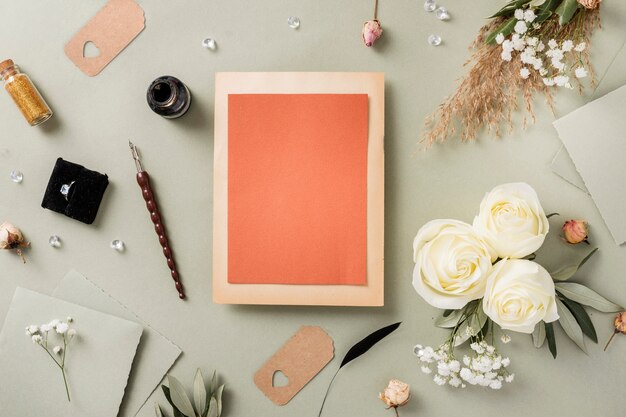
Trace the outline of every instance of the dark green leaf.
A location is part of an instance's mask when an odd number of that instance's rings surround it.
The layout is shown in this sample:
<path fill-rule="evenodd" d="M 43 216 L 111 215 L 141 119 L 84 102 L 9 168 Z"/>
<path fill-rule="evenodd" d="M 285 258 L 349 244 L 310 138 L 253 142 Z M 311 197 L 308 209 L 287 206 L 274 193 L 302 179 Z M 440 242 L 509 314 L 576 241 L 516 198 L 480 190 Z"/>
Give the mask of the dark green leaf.
<path fill-rule="evenodd" d="M 554 12 L 560 16 L 559 21 L 559 25 L 563 26 L 570 22 L 574 15 L 578 9 L 579 4 L 577 0 L 564 0 L 558 7 Z"/>
<path fill-rule="evenodd" d="M 583 333 L 591 339 L 594 343 L 598 343 L 597 333 L 593 324 L 589 316 L 581 304 L 563 297 L 562 299 L 563 302 L 571 312 L 580 326 Z"/>
<path fill-rule="evenodd" d="M 341 363 L 339 368 L 343 367 L 355 359 L 364 354 L 380 341 L 393 332 L 402 324 L 399 322 L 380 329 L 372 333 L 354 345 L 346 354 Z"/>
<path fill-rule="evenodd" d="M 512 33 L 514 29 L 517 20 L 513 17 L 504 22 L 499 26 L 486 38 L 485 42 L 488 44 L 496 44 L 496 37 L 501 33 L 506 37 Z"/>
<path fill-rule="evenodd" d="M 327 396 L 333 383 L 335 378 L 340 370 L 346 365 L 364 354 L 379 342 L 397 329 L 401 325 L 401 321 L 379 329 L 367 336 L 350 348 L 330 382 L 322 402 L 319 412 L 318 417 L 321 416 Z"/>
<path fill-rule="evenodd" d="M 557 306 L 557 310 L 559 317 L 559 322 L 561 326 L 567 335 L 583 352 L 587 353 L 586 347 L 584 341 L 583 333 L 580 327 L 572 313 L 567 308 L 560 299 L 557 298 L 556 301 Z"/>
<path fill-rule="evenodd" d="M 161 386 L 167 401 L 172 406 L 173 410 L 174 417 L 185 417 L 176 407 L 172 401 L 170 395 L 170 391 L 168 387 L 164 385 Z"/>
<path fill-rule="evenodd" d="M 548 342 L 548 346 L 551 353 L 554 359 L 556 359 L 557 355 L 556 341 L 554 332 L 553 323 L 544 323 L 545 328 L 546 338 Z"/>
<path fill-rule="evenodd" d="M 445 309 L 442 315 L 443 317 L 447 317 L 453 312 L 457 310 L 450 309 L 446 309 L 446 311 Z"/>
<path fill-rule="evenodd" d="M 624 310 L 624 308 L 608 300 L 589 288 L 581 284 L 570 282 L 561 282 L 555 284 L 556 290 L 564 296 L 569 299 L 593 308 L 599 311 L 608 313 L 611 312 L 618 312 Z"/>

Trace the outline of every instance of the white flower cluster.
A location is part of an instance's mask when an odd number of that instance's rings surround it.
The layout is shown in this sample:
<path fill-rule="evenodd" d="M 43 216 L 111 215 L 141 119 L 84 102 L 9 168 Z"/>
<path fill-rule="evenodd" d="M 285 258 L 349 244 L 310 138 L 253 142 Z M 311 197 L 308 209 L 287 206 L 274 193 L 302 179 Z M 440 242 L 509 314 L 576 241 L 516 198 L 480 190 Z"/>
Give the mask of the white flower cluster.
<path fill-rule="evenodd" d="M 503 33 L 499 33 L 496 38 L 496 42 L 502 46 L 501 59 L 508 62 L 512 61 L 514 52 L 518 52 L 519 58 L 524 65 L 520 71 L 520 76 L 527 80 L 531 75 L 531 70 L 538 72 L 546 86 L 558 86 L 572 89 L 571 77 L 584 78 L 589 74 L 581 62 L 580 55 L 586 48 L 586 43 L 582 42 L 575 45 L 572 40 L 565 40 L 560 43 L 553 39 L 549 40 L 547 45 L 537 37 L 528 35 L 529 29 L 540 29 L 540 24 L 534 23 L 536 16 L 532 9 L 525 10 L 519 9 L 514 12 L 517 22 L 514 27 L 514 32 L 508 40 Z M 567 64 L 568 58 L 573 58 L 574 64 Z"/>
<path fill-rule="evenodd" d="M 66 322 L 55 319 L 39 326 L 32 324 L 25 328 L 25 334 L 31 337 L 32 343 L 40 345 L 47 345 L 48 337 L 48 333 L 53 331 L 62 336 L 67 335 L 69 341 L 77 334 L 76 329 L 70 328 L 69 323 L 73 322 L 73 318 L 68 317 Z M 53 351 L 55 354 L 59 354 L 63 351 L 61 346 L 54 346 Z"/>
<path fill-rule="evenodd" d="M 501 388 L 504 382 L 512 382 L 515 374 L 509 374 L 506 368 L 510 365 L 510 358 L 503 358 L 498 354 L 495 347 L 483 341 L 471 343 L 470 347 L 474 353 L 472 357 L 465 355 L 462 362 L 458 361 L 450 351 L 450 345 L 446 343 L 442 345 L 436 350 L 429 346 L 416 345 L 414 349 L 415 354 L 423 364 L 421 370 L 426 374 L 431 374 L 436 366 L 436 372 L 432 380 L 439 386 L 447 384 L 451 386 L 465 388 L 468 384 L 488 387 L 496 390 Z"/>

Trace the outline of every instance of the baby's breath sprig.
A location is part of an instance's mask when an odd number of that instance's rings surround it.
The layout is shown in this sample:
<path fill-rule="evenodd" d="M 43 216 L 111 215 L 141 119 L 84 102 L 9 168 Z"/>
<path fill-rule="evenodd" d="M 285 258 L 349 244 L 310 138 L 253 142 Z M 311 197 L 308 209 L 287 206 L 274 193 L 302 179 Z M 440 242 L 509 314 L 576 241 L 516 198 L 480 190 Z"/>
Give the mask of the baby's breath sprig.
<path fill-rule="evenodd" d="M 65 387 L 68 402 L 71 402 L 71 399 L 68 385 L 66 371 L 66 356 L 67 348 L 72 339 L 76 336 L 77 332 L 70 326 L 73 320 L 70 316 L 65 322 L 55 319 L 45 324 L 38 326 L 33 324 L 25 328 L 26 335 L 30 337 L 33 343 L 40 346 L 49 356 L 53 361 L 61 370 Z M 60 344 L 53 343 L 52 339 L 56 337 L 59 340 Z"/>

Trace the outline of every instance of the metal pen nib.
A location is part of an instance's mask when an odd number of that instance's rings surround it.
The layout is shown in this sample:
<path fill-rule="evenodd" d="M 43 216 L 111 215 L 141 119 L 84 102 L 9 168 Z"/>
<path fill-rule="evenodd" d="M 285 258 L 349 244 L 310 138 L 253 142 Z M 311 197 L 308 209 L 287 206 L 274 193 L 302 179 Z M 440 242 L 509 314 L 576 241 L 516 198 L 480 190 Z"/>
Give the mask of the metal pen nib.
<path fill-rule="evenodd" d="M 137 172 L 143 172 L 144 170 L 141 163 L 137 148 L 129 139 L 129 145 L 133 159 L 134 159 L 137 170 Z"/>

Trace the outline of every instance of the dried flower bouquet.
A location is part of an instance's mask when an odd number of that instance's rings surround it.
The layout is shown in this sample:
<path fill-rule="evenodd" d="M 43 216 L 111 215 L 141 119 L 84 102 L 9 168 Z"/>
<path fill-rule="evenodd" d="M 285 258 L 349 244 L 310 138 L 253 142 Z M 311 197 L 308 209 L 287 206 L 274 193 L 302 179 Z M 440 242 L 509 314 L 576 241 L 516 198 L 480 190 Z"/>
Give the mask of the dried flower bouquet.
<path fill-rule="evenodd" d="M 483 129 L 499 138 L 506 128 L 510 134 L 514 128 L 514 113 L 520 108 L 520 97 L 525 111 L 523 127 L 535 122 L 534 99 L 537 93 L 543 94 L 549 107 L 554 111 L 554 92 L 557 87 L 573 89 L 576 85 L 582 93 L 582 78 L 589 78 L 592 86 L 596 84 L 588 47 L 593 30 L 600 26 L 599 8 L 601 0 L 512 0 L 491 17 L 491 21 L 482 27 L 470 49 L 474 51 L 471 58 L 465 65 L 471 67 L 454 94 L 443 102 L 434 113 L 427 117 L 425 124 L 426 131 L 422 140 L 429 145 L 445 141 L 457 134 L 462 141 L 473 141 Z"/>

